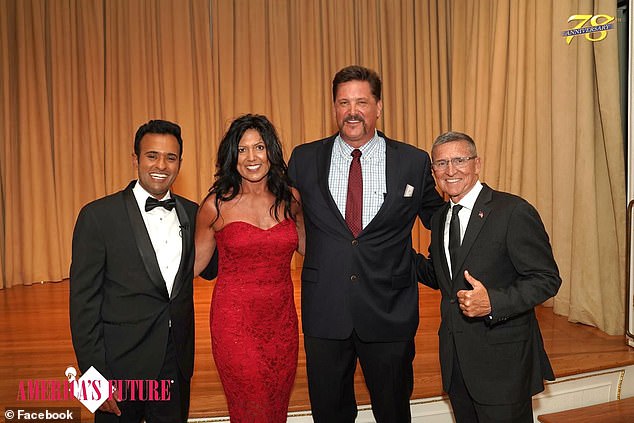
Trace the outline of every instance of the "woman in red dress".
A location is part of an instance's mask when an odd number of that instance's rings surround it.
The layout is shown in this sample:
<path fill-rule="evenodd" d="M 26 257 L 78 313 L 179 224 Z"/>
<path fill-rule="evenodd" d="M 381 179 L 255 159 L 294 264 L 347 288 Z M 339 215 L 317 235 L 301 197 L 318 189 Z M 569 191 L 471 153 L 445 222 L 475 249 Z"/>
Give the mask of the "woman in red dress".
<path fill-rule="evenodd" d="M 291 390 L 297 369 L 298 327 L 290 265 L 294 250 L 303 254 L 304 234 L 299 195 L 290 185 L 279 139 L 274 127 L 265 116 L 248 114 L 235 119 L 221 141 L 218 152 L 216 179 L 198 212 L 195 237 L 196 249 L 195 275 L 205 268 L 214 251 L 218 247 L 218 276 L 211 303 L 210 322 L 213 356 L 226 395 L 231 422 L 285 422 Z"/>

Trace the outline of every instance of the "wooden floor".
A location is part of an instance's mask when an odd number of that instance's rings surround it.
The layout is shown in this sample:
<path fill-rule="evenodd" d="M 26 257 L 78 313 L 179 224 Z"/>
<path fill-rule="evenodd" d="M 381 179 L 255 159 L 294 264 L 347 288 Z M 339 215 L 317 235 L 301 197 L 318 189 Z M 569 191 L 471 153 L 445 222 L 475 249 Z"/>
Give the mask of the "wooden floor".
<path fill-rule="evenodd" d="M 20 381 L 43 379 L 64 380 L 64 372 L 67 366 L 77 366 L 71 344 L 68 320 L 68 299 L 69 285 L 66 281 L 24 287 L 20 286 L 0 291 L 0 323 L 1 327 L 0 358 L 0 406 L 62 406 L 78 406 L 77 402 L 35 402 L 26 404 L 16 400 Z M 566 318 L 554 315 L 549 308 L 539 307 L 537 312 L 545 343 L 557 377 L 634 364 L 634 349 L 626 347 L 623 336 L 609 336 L 591 327 L 568 323 Z M 196 358 L 192 389 L 190 417 L 213 417 L 227 415 L 224 395 L 211 356 L 208 316 L 213 283 L 202 280 L 195 280 L 196 339 Z M 439 294 L 424 287 L 420 287 L 420 323 L 416 341 L 416 357 L 414 363 L 415 380 L 413 398 L 425 398 L 442 395 L 437 350 L 438 346 L 437 333 L 439 322 Z M 304 354 L 301 347 L 297 375 L 289 407 L 290 411 L 309 410 Z M 358 403 L 363 404 L 370 402 L 359 370 L 356 387 Z M 92 415 L 82 408 L 82 421 L 92 421 Z M 299 306 L 299 283 L 296 283 L 296 302 Z M 294 280 L 298 281 L 298 273 L 294 272 Z M 304 342 L 300 336 L 300 346 Z"/>

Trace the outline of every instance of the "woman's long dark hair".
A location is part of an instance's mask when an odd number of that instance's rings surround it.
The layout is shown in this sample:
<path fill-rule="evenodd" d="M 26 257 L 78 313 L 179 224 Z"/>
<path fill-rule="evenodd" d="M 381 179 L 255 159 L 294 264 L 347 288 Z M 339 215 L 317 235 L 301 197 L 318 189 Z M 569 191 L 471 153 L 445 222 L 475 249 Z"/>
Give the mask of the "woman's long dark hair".
<path fill-rule="evenodd" d="M 219 206 L 221 201 L 229 201 L 236 197 L 240 191 L 242 177 L 237 170 L 238 150 L 239 143 L 246 131 L 250 129 L 257 130 L 265 144 L 270 167 L 267 177 L 267 188 L 275 197 L 275 201 L 271 209 L 273 215 L 279 222 L 278 210 L 280 205 L 284 205 L 284 218 L 290 217 L 294 218 L 291 213 L 291 202 L 293 198 L 290 186 L 290 180 L 287 174 L 287 166 L 284 160 L 280 141 L 274 126 L 264 115 L 248 114 L 239 117 L 233 121 L 221 141 L 217 156 L 215 181 L 209 191 L 210 195 L 215 194 L 215 204 L 217 212 L 216 221 L 220 216 Z"/>

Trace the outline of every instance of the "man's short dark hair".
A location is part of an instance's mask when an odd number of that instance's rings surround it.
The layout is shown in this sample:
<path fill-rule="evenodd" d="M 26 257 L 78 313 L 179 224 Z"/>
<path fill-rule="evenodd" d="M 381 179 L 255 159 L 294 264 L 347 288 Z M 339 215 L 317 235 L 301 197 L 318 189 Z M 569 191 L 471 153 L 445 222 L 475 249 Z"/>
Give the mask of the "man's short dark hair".
<path fill-rule="evenodd" d="M 138 158 L 140 154 L 140 140 L 147 134 L 169 134 L 175 137 L 179 145 L 179 158 L 182 157 L 183 145 L 183 141 L 181 135 L 181 129 L 179 125 L 169 121 L 157 119 L 158 120 L 151 120 L 139 127 L 136 133 L 134 141 L 134 151 Z"/>
<path fill-rule="evenodd" d="M 333 79 L 332 84 L 333 101 L 335 101 L 339 85 L 346 82 L 355 81 L 367 81 L 370 85 L 372 94 L 376 101 L 382 100 L 381 99 L 382 82 L 378 74 L 374 71 L 368 68 L 356 65 L 351 65 L 340 70 L 336 73 Z"/>
<path fill-rule="evenodd" d="M 477 156 L 477 151 L 475 143 L 473 139 L 468 135 L 464 133 L 455 131 L 449 131 L 438 136 L 433 143 L 432 148 L 432 154 L 435 147 L 446 143 L 458 141 L 464 141 L 468 143 L 469 148 L 471 156 Z"/>

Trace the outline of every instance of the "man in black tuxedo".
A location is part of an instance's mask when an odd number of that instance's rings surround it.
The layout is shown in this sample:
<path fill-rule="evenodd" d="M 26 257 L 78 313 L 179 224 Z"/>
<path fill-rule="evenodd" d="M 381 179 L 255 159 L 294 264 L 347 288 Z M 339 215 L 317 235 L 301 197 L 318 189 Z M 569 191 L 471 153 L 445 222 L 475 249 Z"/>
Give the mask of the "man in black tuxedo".
<path fill-rule="evenodd" d="M 427 227 L 433 212 L 444 203 L 434 186 L 428 154 L 412 146 L 390 139 L 376 129 L 376 122 L 382 113 L 381 80 L 374 71 L 358 66 L 349 66 L 336 73 L 332 84 L 334 107 L 339 133 L 327 138 L 299 146 L 293 152 L 289 162 L 289 175 L 302 196 L 306 233 L 306 251 L 302 274 L 302 318 L 309 389 L 313 417 L 316 422 L 354 422 L 357 412 L 354 390 L 354 373 L 359 359 L 371 398 L 373 412 L 377 422 L 394 423 L 411 421 L 409 400 L 413 387 L 414 336 L 418 325 L 418 291 L 411 232 L 417 215 Z"/>
<path fill-rule="evenodd" d="M 499 422 L 533 423 L 531 396 L 543 390 L 543 379 L 554 380 L 554 374 L 545 351 L 534 307 L 557 294 L 561 281 L 546 231 L 537 211 L 521 197 L 493 190 L 478 180 L 481 164 L 474 141 L 466 133 L 450 132 L 437 137 L 432 148 L 432 165 L 437 184 L 451 200 L 433 216 L 429 259 L 420 261 L 420 277 L 424 284 L 441 291 L 441 323 L 439 331 L 440 359 L 444 391 L 448 393 L 457 423 Z"/>
<path fill-rule="evenodd" d="M 139 179 L 130 183 L 124 190 L 89 203 L 80 212 L 74 229 L 70 275 L 70 319 L 73 343 L 80 370 L 85 373 L 92 365 L 108 380 L 171 380 L 170 401 L 123 401 L 107 400 L 94 415 L 97 422 L 183 422 L 187 421 L 194 353 L 193 275 L 194 252 L 193 239 L 196 204 L 169 191 L 179 172 L 182 156 L 182 141 L 180 127 L 169 121 L 153 120 L 139 127 L 135 137 L 133 161 Z M 132 392 L 120 393 L 130 398 Z"/>

